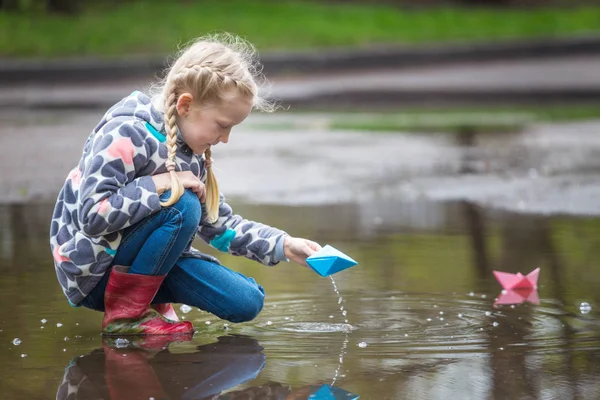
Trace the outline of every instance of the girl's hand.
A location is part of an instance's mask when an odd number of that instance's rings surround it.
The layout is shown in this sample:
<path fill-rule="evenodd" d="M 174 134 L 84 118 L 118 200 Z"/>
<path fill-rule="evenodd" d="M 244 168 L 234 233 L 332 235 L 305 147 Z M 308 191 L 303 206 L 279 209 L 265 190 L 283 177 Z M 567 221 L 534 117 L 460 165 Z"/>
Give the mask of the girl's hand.
<path fill-rule="evenodd" d="M 286 236 L 284 240 L 284 253 L 286 257 L 295 262 L 301 265 L 307 266 L 306 258 L 312 255 L 321 249 L 321 246 L 317 243 L 306 239 L 300 238 L 295 238 L 290 236 Z"/>
<path fill-rule="evenodd" d="M 198 197 L 201 203 L 205 203 L 206 191 L 204 183 L 195 175 L 190 171 L 180 171 L 176 173 L 180 181 L 184 188 L 192 190 Z M 151 176 L 157 189 L 157 193 L 161 194 L 171 189 L 171 184 L 170 173 L 164 173 Z"/>

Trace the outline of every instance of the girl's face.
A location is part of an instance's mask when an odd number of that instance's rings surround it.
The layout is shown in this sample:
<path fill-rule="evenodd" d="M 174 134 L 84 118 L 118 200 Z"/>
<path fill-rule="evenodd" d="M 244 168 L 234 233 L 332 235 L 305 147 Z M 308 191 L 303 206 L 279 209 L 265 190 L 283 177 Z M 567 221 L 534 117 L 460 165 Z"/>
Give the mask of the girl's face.
<path fill-rule="evenodd" d="M 233 126 L 240 124 L 250 114 L 252 107 L 252 99 L 237 95 L 230 97 L 216 105 L 211 105 L 202 107 L 194 103 L 193 96 L 188 93 L 184 93 L 179 98 L 177 104 L 177 109 L 179 116 L 177 123 L 182 134 L 184 140 L 194 153 L 199 155 L 203 154 L 205 150 L 220 143 L 227 143 Z"/>

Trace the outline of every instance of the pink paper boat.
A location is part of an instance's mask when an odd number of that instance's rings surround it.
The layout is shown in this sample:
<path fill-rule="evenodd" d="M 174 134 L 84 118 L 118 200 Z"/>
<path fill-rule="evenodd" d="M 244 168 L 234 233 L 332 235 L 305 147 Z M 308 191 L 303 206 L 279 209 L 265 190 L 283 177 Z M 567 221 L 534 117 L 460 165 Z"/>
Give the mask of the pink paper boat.
<path fill-rule="evenodd" d="M 525 276 L 520 273 L 515 274 L 496 271 L 492 271 L 502 287 L 506 290 L 527 289 L 537 289 L 537 283 L 539 275 L 540 269 L 541 268 L 537 268 Z"/>
<path fill-rule="evenodd" d="M 540 304 L 539 297 L 536 289 L 518 289 L 516 290 L 503 290 L 498 297 L 494 303 L 494 306 L 501 305 L 507 305 L 520 304 L 526 302 L 538 305 Z"/>

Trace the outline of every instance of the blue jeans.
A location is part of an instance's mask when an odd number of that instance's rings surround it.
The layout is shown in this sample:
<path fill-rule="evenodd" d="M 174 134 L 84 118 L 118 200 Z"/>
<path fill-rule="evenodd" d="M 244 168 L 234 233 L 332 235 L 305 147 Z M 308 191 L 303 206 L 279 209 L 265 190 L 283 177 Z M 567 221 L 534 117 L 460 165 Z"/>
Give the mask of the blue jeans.
<path fill-rule="evenodd" d="M 265 295 L 264 290 L 255 280 L 215 263 L 192 257 L 181 257 L 182 253 L 196 233 L 201 215 L 201 208 L 198 198 L 193 192 L 186 190 L 178 202 L 171 207 L 167 207 L 124 230 L 122 241 L 114 258 L 112 265 L 130 266 L 129 273 L 166 276 L 154 299 L 152 304 L 173 303 L 181 303 L 201 309 L 231 322 L 242 322 L 254 319 L 262 309 Z M 85 307 L 104 312 L 104 295 L 111 269 L 109 269 L 95 288 L 81 303 Z M 164 200 L 171 194 L 167 192 L 160 198 Z"/>

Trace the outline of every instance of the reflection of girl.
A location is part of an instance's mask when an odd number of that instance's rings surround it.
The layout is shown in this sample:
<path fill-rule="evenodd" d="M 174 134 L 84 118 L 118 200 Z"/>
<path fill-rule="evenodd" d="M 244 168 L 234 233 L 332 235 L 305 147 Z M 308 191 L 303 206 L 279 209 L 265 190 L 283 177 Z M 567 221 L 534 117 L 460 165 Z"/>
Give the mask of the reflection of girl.
<path fill-rule="evenodd" d="M 170 339 L 164 336 L 157 336 L 148 340 L 133 341 L 129 348 L 114 348 L 109 345 L 108 339 L 104 339 L 103 348 L 92 351 L 90 354 L 75 358 L 67 368 L 57 394 L 57 399 L 61 400 L 69 398 L 84 399 L 155 399 L 174 398 L 207 399 L 227 389 L 256 378 L 265 365 L 265 356 L 262 352 L 262 348 L 255 339 L 242 336 L 225 336 L 218 338 L 218 342 L 200 346 L 192 353 L 172 353 L 165 347 Z"/>
<path fill-rule="evenodd" d="M 102 331 L 107 334 L 160 334 L 193 332 L 190 322 L 178 322 L 170 302 L 183 303 L 200 308 L 232 322 L 252 320 L 263 308 L 264 290 L 255 281 L 220 265 L 216 259 L 202 254 L 190 246 L 195 234 L 217 249 L 271 265 L 287 259 L 303 264 L 321 246 L 308 240 L 290 237 L 285 232 L 235 215 L 220 193 L 212 171 L 211 146 L 228 142 L 232 127 L 241 123 L 253 108 L 270 109 L 259 94 L 257 64 L 253 59 L 253 48 L 239 39 L 228 36 L 198 40 L 181 53 L 152 98 L 138 91 L 126 97 L 108 111 L 86 141 L 80 164 L 71 171 L 59 195 L 51 224 L 51 248 L 59 281 L 70 303 L 105 312 Z"/>
<path fill-rule="evenodd" d="M 57 393 L 56 400 L 77 399 L 150 399 L 225 399 L 229 400 L 254 398 L 263 400 L 278 399 L 294 400 L 305 399 L 316 390 L 314 386 L 307 386 L 294 391 L 287 385 L 272 383 L 220 394 L 224 391 L 256 378 L 265 365 L 263 349 L 255 339 L 242 336 L 224 336 L 218 338 L 218 342 L 200 346 L 192 353 L 171 353 L 166 347 L 169 337 L 154 336 L 148 339 L 136 341 L 127 348 L 110 348 L 108 339 L 104 339 L 104 346 L 86 355 L 74 358 L 67 368 Z"/>

